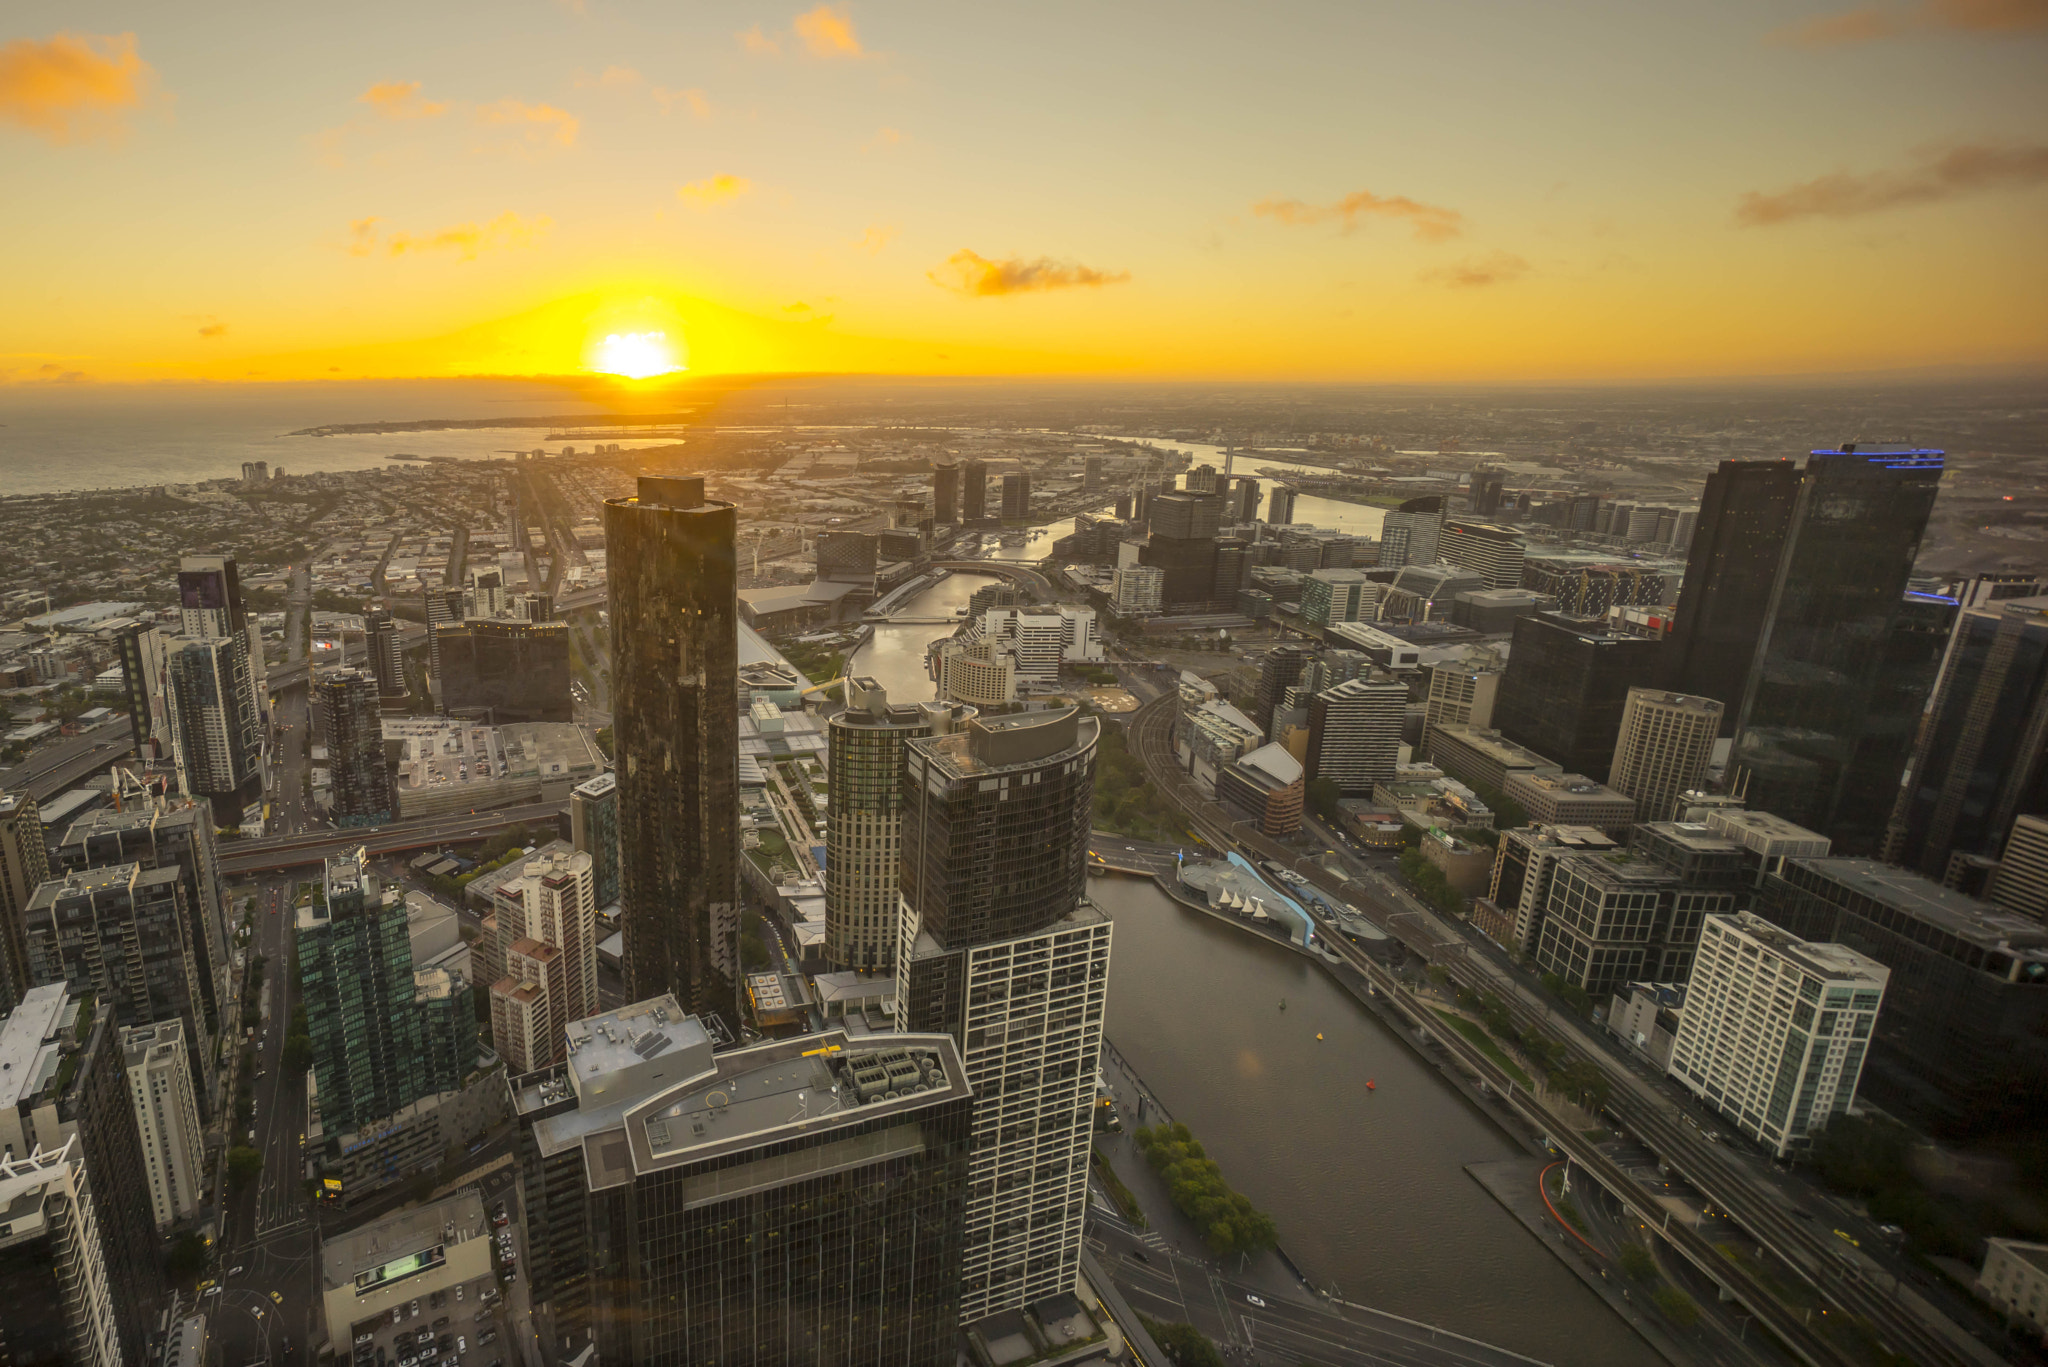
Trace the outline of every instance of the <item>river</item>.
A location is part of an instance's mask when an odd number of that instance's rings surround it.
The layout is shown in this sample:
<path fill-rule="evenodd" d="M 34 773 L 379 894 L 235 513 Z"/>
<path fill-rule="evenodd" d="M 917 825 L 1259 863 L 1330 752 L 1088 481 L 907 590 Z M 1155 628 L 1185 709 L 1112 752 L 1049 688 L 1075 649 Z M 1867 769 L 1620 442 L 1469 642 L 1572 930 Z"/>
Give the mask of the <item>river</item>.
<path fill-rule="evenodd" d="M 1334 1282 L 1346 1299 L 1479 1338 L 1563 1367 L 1637 1367 L 1661 1360 L 1468 1175 L 1463 1165 L 1522 1153 L 1406 1045 L 1302 956 L 1178 907 L 1147 881 L 1105 877 L 1089 881 L 1092 895 L 1116 920 L 1108 1024 L 1110 1038 L 1177 1119 L 1191 1125 L 1233 1183 L 1276 1218 L 1284 1247 L 1320 1285 Z M 880 626 L 849 664 L 849 672 L 875 676 L 893 699 L 916 701 L 932 696 L 923 653 L 943 626 Z M 948 615 L 992 577 L 958 573 L 907 603 L 906 616 Z"/>

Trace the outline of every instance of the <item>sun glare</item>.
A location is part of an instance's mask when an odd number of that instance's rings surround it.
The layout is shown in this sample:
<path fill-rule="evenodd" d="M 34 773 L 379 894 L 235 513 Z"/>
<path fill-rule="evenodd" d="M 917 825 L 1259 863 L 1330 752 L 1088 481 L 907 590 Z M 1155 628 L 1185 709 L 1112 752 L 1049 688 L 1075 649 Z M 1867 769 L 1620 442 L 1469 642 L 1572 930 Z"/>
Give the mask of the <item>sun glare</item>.
<path fill-rule="evenodd" d="M 595 371 L 635 379 L 642 379 L 674 372 L 682 368 L 677 361 L 674 350 L 662 331 L 607 334 L 598 346 L 591 368 Z"/>

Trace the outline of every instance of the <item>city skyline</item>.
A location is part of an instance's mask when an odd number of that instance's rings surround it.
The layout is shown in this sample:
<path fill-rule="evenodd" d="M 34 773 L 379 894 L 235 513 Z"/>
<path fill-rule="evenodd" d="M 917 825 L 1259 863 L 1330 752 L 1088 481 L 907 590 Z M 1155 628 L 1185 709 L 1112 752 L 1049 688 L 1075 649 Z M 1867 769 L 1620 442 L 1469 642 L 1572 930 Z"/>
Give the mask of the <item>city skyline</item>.
<path fill-rule="evenodd" d="M 15 226 L 20 271 L 0 318 L 0 382 L 307 379 L 615 371 L 1048 374 L 1416 381 L 1635 379 L 2039 365 L 2048 355 L 2036 253 L 2048 134 L 2033 88 L 2048 22 L 2035 4 L 1726 6 L 1689 14 L 1580 5 L 1534 18 L 1507 5 L 1452 11 L 1300 4 L 1275 12 L 1050 12 L 1027 33 L 997 15 L 796 3 L 681 13 L 582 1 L 533 4 L 479 36 L 467 14 L 193 15 L 174 26 L 144 7 L 17 6 L 0 38 L 0 132 L 19 192 L 43 207 Z M 1830 328 L 1880 294 L 1886 328 Z"/>

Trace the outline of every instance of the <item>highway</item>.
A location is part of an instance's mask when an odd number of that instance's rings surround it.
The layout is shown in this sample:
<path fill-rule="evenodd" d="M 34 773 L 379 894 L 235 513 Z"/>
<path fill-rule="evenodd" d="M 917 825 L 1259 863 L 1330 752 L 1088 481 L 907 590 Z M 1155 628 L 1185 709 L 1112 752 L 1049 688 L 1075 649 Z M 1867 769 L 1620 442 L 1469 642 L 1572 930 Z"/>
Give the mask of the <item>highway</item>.
<path fill-rule="evenodd" d="M 1170 728 L 1178 700 L 1169 693 L 1145 705 L 1129 719 L 1132 748 L 1154 780 L 1184 811 L 1196 831 L 1222 848 L 1240 846 L 1248 855 L 1282 862 L 1340 900 L 1372 909 L 1379 924 L 1471 986 L 1501 997 L 1521 1028 L 1536 1024 L 1603 1069 L 1614 1089 L 1610 1109 L 1633 1133 L 1752 1235 L 1811 1279 L 1835 1307 L 1868 1321 L 1881 1340 L 1925 1367 L 1974 1367 L 2000 1359 L 1888 1275 L 1871 1280 L 1877 1265 L 1816 1221 L 1797 1217 L 1784 1189 L 1766 1183 L 1683 1119 L 1678 1107 L 1507 970 L 1427 912 L 1392 905 L 1377 887 L 1335 875 L 1320 864 L 1259 834 L 1248 822 L 1231 820 L 1196 788 L 1171 757 Z M 1662 1231 L 1673 1247 L 1731 1292 L 1803 1359 L 1816 1364 L 1854 1361 L 1836 1336 L 1815 1333 L 1698 1234 L 1682 1227 Z M 1665 1217 L 1605 1155 L 1526 1097 L 1488 1060 L 1453 1031 L 1432 1031 L 1475 1075 L 1489 1080 L 1530 1123 L 1553 1134 L 1570 1156 L 1650 1225 Z M 1324 939 L 1393 1001 L 1406 1003 L 1401 985 L 1335 933 Z"/>
<path fill-rule="evenodd" d="M 375 827 L 344 829 L 325 827 L 314 831 L 224 842 L 220 850 L 223 873 L 233 875 L 282 870 L 320 863 L 330 856 L 362 846 L 373 855 L 397 854 L 480 838 L 520 824 L 547 825 L 552 833 L 565 809 L 561 803 L 538 802 L 517 807 L 418 819 Z"/>
<path fill-rule="evenodd" d="M 76 736 L 63 738 L 32 753 L 18 766 L 0 775 L 0 790 L 26 793 L 39 803 L 45 803 L 134 752 L 132 726 L 125 715 Z"/>

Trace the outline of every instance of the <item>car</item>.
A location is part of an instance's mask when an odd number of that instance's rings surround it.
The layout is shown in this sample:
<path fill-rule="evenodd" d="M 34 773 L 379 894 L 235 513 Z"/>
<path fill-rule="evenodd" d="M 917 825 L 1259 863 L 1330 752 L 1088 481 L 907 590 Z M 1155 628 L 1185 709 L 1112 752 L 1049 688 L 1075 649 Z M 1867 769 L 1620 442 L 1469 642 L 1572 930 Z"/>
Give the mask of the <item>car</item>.
<path fill-rule="evenodd" d="M 283 1299 L 281 1293 L 275 1290 L 268 1293 L 273 1303 L 281 1305 Z"/>
<path fill-rule="evenodd" d="M 265 1309 L 261 1307 L 257 1307 L 251 1312 L 256 1319 L 260 1320 L 264 1317 L 266 1313 Z"/>
<path fill-rule="evenodd" d="M 224 1288 L 217 1285 L 206 1288 L 201 1294 L 204 1296 L 217 1296 L 223 1293 Z"/>
<path fill-rule="evenodd" d="M 504 1280 L 508 1283 L 514 1283 L 518 1280 L 516 1270 L 508 1267 L 504 1270 L 503 1274 Z"/>
<path fill-rule="evenodd" d="M 1267 1303 L 1262 1298 L 1255 1294 L 1247 1293 L 1246 1298 L 1247 1302 L 1256 1307 L 1263 1308 L 1267 1308 Z"/>
<path fill-rule="evenodd" d="M 464 1298 L 464 1288 L 458 1285 L 455 1289 L 454 1295 L 456 1302 L 461 1302 Z"/>
<path fill-rule="evenodd" d="M 509 1246 L 502 1250 L 502 1257 L 507 1263 L 516 1262 L 517 1252 Z"/>
<path fill-rule="evenodd" d="M 458 1355 L 466 1352 L 467 1347 L 466 1338 L 462 1336 L 458 1336 L 456 1340 L 456 1351 Z"/>
<path fill-rule="evenodd" d="M 245 1265 L 238 1265 L 231 1269 L 227 1275 L 230 1277 L 241 1275 L 246 1269 Z"/>
<path fill-rule="evenodd" d="M 397 1367 L 416 1367 L 418 1360 L 415 1356 L 408 1355 L 398 1360 Z"/>
<path fill-rule="evenodd" d="M 372 1343 L 373 1335 L 367 1332 L 355 1336 L 354 1343 L 359 1346 Z"/>
<path fill-rule="evenodd" d="M 197 1283 L 196 1289 L 203 1291 L 215 1285 L 215 1280 L 211 1278 L 207 1278 Z"/>
<path fill-rule="evenodd" d="M 304 1147 L 306 1140 L 305 1133 L 301 1132 L 298 1137 L 298 1143 L 300 1147 Z"/>
<path fill-rule="evenodd" d="M 498 1332 L 494 1329 L 487 1329 L 479 1334 L 478 1341 L 480 1347 L 488 1344 L 494 1341 Z"/>
<path fill-rule="evenodd" d="M 450 1321 L 450 1317 L 446 1316 L 442 1316 L 434 1321 L 431 1327 L 434 1330 L 438 1330 L 446 1326 Z"/>

